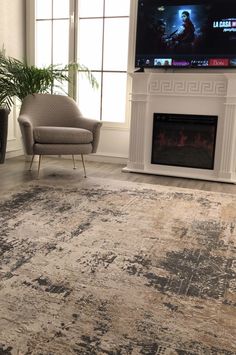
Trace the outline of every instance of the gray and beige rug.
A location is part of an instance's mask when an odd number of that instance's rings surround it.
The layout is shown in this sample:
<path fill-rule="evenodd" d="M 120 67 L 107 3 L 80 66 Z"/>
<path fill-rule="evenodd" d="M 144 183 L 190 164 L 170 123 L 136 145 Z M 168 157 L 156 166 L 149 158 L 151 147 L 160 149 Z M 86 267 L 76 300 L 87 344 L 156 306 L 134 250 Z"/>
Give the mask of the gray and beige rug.
<path fill-rule="evenodd" d="M 3 199 L 0 204 L 0 355 L 68 355 L 72 354 L 87 355 L 138 355 L 186 355 L 190 354 L 215 355 L 236 355 L 236 196 L 228 194 L 210 193 L 190 190 L 112 181 L 89 178 L 73 185 L 63 186 L 58 183 L 36 182 Z"/>

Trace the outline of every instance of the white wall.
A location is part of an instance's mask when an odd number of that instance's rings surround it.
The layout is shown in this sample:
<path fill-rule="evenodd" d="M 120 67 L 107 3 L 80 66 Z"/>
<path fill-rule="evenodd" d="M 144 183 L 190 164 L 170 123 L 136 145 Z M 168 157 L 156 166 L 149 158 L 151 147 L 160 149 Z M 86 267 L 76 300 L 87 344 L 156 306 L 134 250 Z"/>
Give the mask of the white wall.
<path fill-rule="evenodd" d="M 5 47 L 6 55 L 21 59 L 25 58 L 25 49 L 26 45 L 25 34 L 25 0 L 0 0 L 1 17 L 0 26 L 0 48 Z M 22 151 L 20 138 L 20 134 L 18 124 L 16 120 L 18 113 L 18 108 L 14 107 L 10 115 L 8 123 L 9 127 L 8 132 L 7 157 L 17 155 Z"/>
<path fill-rule="evenodd" d="M 4 44 L 8 55 L 19 58 L 23 58 L 25 55 L 25 0 L 0 0 L 1 17 L 0 26 L 0 45 Z"/>
<path fill-rule="evenodd" d="M 128 157 L 129 145 L 129 129 L 122 130 L 120 129 L 111 129 L 104 127 L 102 127 L 99 145 L 97 153 L 97 155 L 101 155 L 104 157 L 104 161 L 106 161 L 105 157 L 121 158 L 126 160 L 123 161 L 125 162 Z"/>

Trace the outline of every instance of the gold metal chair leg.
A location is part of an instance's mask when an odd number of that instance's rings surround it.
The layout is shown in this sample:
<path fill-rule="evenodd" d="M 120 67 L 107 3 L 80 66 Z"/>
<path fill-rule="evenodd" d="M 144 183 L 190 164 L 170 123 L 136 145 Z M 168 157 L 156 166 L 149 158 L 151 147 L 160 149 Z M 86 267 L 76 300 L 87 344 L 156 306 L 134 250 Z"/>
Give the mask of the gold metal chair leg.
<path fill-rule="evenodd" d="M 72 155 L 73 165 L 73 169 L 76 169 L 75 159 L 74 155 Z"/>
<path fill-rule="evenodd" d="M 32 165 L 34 160 L 35 155 L 32 155 L 31 163 L 30 164 L 29 171 L 33 170 L 32 169 Z"/>
<path fill-rule="evenodd" d="M 39 155 L 38 168 L 37 180 L 38 178 L 39 180 L 39 175 L 41 163 L 42 155 Z"/>
<path fill-rule="evenodd" d="M 81 154 L 81 157 L 84 171 L 84 177 L 86 178 L 87 177 L 86 174 L 85 164 L 83 154 Z"/>

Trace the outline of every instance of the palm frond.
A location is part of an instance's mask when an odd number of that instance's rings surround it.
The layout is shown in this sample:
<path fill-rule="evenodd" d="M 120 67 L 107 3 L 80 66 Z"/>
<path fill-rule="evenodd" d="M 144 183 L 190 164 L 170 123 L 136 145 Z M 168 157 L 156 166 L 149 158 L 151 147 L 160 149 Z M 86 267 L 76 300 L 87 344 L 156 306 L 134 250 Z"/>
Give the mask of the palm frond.
<path fill-rule="evenodd" d="M 39 68 L 35 66 L 29 65 L 25 62 L 5 55 L 5 51 L 3 48 L 0 52 L 0 106 L 4 106 L 10 109 L 13 103 L 14 96 L 22 101 L 28 94 L 41 93 L 50 93 L 53 87 L 55 87 L 64 92 L 63 85 L 64 82 L 71 82 L 71 72 L 75 73 L 79 72 L 86 76 L 93 88 L 97 88 L 98 84 L 94 76 L 86 66 L 76 63 L 71 63 L 62 67 L 58 65 L 50 65 L 43 68 Z"/>

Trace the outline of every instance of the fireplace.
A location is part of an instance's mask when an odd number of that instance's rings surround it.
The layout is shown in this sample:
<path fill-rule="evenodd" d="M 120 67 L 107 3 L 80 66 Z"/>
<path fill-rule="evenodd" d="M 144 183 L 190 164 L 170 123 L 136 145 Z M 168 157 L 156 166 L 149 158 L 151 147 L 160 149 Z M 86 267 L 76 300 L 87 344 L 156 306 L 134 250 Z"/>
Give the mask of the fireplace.
<path fill-rule="evenodd" d="M 218 116 L 184 114 L 154 113 L 153 118 L 153 130 L 151 164 L 155 164 L 203 169 L 214 169 L 215 143 L 216 143 L 217 117 Z"/>
<path fill-rule="evenodd" d="M 162 72 L 157 71 L 153 72 L 147 70 L 143 73 L 133 73 L 129 75 L 132 79 L 129 155 L 127 165 L 122 171 L 133 172 L 216 181 L 236 183 L 236 74 L 219 72 L 204 73 Z M 175 142 L 175 150 L 173 154 L 168 153 L 167 158 L 163 155 L 152 152 L 152 144 L 154 139 L 158 151 L 163 140 L 158 142 L 158 135 L 153 136 L 153 113 L 168 113 L 175 125 L 172 129 L 172 134 L 165 128 L 165 135 L 180 136 L 181 129 L 178 122 L 179 118 L 186 120 L 185 131 L 182 138 Z M 192 151 L 191 159 L 186 152 Z M 186 139 L 184 136 L 190 136 L 192 140 Z M 181 158 L 184 150 L 185 159 Z M 194 132 L 200 129 L 201 134 Z M 198 116 L 196 122 L 194 116 Z M 169 149 L 167 144 L 165 151 Z"/>

